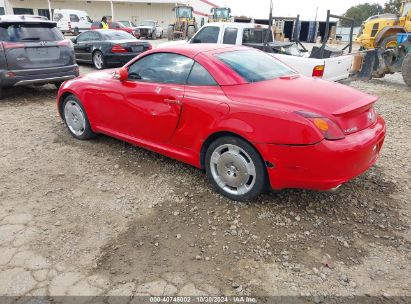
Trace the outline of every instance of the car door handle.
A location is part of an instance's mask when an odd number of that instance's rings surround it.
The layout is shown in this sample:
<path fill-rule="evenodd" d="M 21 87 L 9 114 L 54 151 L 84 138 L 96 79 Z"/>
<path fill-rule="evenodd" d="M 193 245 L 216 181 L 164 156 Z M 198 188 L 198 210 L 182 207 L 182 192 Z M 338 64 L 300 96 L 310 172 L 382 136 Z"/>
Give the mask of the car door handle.
<path fill-rule="evenodd" d="M 169 104 L 172 105 L 170 104 L 180 105 L 181 103 L 182 102 L 178 99 L 166 99 L 168 98 L 164 99 L 164 102 Z"/>

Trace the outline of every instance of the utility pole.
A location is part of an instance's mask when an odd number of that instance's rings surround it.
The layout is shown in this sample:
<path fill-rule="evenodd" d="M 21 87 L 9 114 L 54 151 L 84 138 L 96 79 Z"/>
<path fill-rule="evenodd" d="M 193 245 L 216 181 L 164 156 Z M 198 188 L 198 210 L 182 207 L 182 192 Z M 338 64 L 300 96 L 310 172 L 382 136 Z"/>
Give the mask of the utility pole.
<path fill-rule="evenodd" d="M 264 44 L 263 49 L 264 51 L 268 51 L 269 47 L 268 42 L 270 33 L 272 35 L 273 19 L 273 0 L 270 0 L 270 8 L 269 21 L 268 28 L 266 34 L 264 38 Z"/>
<path fill-rule="evenodd" d="M 50 20 L 53 21 L 53 16 L 51 6 L 51 0 L 48 0 L 48 6 L 49 10 Z"/>
<path fill-rule="evenodd" d="M 114 21 L 114 9 L 113 0 L 110 0 L 111 8 L 111 13 L 112 17 L 111 15 L 111 21 Z"/>
<path fill-rule="evenodd" d="M 316 8 L 315 21 L 316 22 L 317 21 L 318 11 L 318 5 Z"/>

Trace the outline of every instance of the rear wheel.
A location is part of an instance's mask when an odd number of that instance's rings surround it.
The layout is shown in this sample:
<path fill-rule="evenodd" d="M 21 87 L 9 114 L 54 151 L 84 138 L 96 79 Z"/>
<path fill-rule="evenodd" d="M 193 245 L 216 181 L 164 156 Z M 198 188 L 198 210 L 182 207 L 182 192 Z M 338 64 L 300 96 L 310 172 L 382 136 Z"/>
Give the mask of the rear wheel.
<path fill-rule="evenodd" d="M 248 201 L 254 199 L 266 189 L 268 179 L 266 169 L 263 161 L 255 148 L 245 141 L 239 138 L 229 136 L 219 138 L 210 145 L 207 150 L 205 160 L 205 167 L 207 175 L 210 181 L 214 186 L 218 192 L 233 200 L 240 201 Z"/>
<path fill-rule="evenodd" d="M 96 135 L 92 130 L 86 113 L 81 103 L 74 95 L 69 95 L 63 102 L 63 117 L 66 125 L 71 135 L 77 139 L 81 140 L 85 140 L 90 139 L 96 136 Z"/>
<path fill-rule="evenodd" d="M 194 35 L 196 31 L 194 26 L 189 26 L 188 28 L 187 35 L 190 40 Z"/>
<path fill-rule="evenodd" d="M 92 59 L 94 67 L 98 70 L 101 70 L 105 68 L 104 56 L 102 52 L 97 50 L 97 51 L 94 52 L 93 55 Z"/>
<path fill-rule="evenodd" d="M 397 36 L 395 35 L 390 35 L 378 43 L 378 47 L 386 49 L 396 48 L 397 46 Z"/>
<path fill-rule="evenodd" d="M 168 28 L 167 33 L 167 37 L 169 41 L 174 39 L 174 26 L 170 25 Z"/>
<path fill-rule="evenodd" d="M 402 75 L 405 83 L 410 87 L 411 87 L 411 52 L 409 52 L 404 59 L 402 65 Z"/>

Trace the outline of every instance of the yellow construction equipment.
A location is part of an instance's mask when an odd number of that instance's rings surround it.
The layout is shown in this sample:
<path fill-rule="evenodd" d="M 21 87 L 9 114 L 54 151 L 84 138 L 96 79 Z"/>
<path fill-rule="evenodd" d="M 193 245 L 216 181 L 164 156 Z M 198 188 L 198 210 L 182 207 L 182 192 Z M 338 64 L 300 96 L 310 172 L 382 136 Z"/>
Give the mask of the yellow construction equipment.
<path fill-rule="evenodd" d="M 388 49 L 397 47 L 397 34 L 404 33 L 411 33 L 411 0 L 407 0 L 402 2 L 401 8 L 399 16 L 392 14 L 384 14 L 373 16 L 367 19 L 362 25 L 360 32 L 355 40 L 360 44 L 362 49 L 368 49 L 381 48 Z"/>
<path fill-rule="evenodd" d="M 196 20 L 193 16 L 193 7 L 189 6 L 177 6 L 173 8 L 176 14 L 176 18 L 174 24 L 170 24 L 168 28 L 167 34 L 168 40 L 183 39 L 191 39 L 197 31 L 197 24 Z"/>
<path fill-rule="evenodd" d="M 211 14 L 209 17 L 209 22 L 231 22 L 231 8 L 225 7 L 216 7 L 211 9 Z"/>

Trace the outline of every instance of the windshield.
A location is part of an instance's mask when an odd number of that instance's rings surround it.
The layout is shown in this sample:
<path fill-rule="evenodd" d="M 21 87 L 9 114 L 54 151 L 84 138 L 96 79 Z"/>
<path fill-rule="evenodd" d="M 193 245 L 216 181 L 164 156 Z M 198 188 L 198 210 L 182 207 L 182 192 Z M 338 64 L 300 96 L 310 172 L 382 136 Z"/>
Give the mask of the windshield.
<path fill-rule="evenodd" d="M 115 31 L 117 30 L 110 31 L 106 30 L 100 32 L 106 40 L 136 40 L 136 38 L 132 35 L 124 31 Z"/>
<path fill-rule="evenodd" d="M 214 10 L 214 16 L 218 18 L 229 18 L 229 10 L 224 8 L 218 8 Z"/>
<path fill-rule="evenodd" d="M 296 72 L 273 57 L 263 52 L 255 50 L 247 50 L 243 51 L 237 51 L 227 52 L 216 55 L 217 58 L 228 66 L 247 81 L 251 83 L 260 81 L 269 80 L 288 75 L 296 74 Z"/>
<path fill-rule="evenodd" d="M 177 9 L 177 17 L 182 18 L 192 18 L 192 9 L 188 7 L 180 7 L 178 8 Z"/>
<path fill-rule="evenodd" d="M 144 26 L 148 26 L 152 27 L 156 24 L 155 23 L 154 21 L 142 21 L 141 25 Z"/>
<path fill-rule="evenodd" d="M 258 28 L 256 29 L 244 29 L 243 36 L 243 43 L 264 43 L 266 34 L 267 34 L 268 29 L 264 29 Z M 272 42 L 273 41 L 273 37 L 272 33 L 269 33 L 268 42 Z"/>
<path fill-rule="evenodd" d="M 64 40 L 64 38 L 60 31 L 53 24 L 43 23 L 39 24 L 33 23 L 29 23 L 25 24 L 2 24 L 0 28 L 0 41 L 14 42 L 31 41 L 59 41 Z"/>

